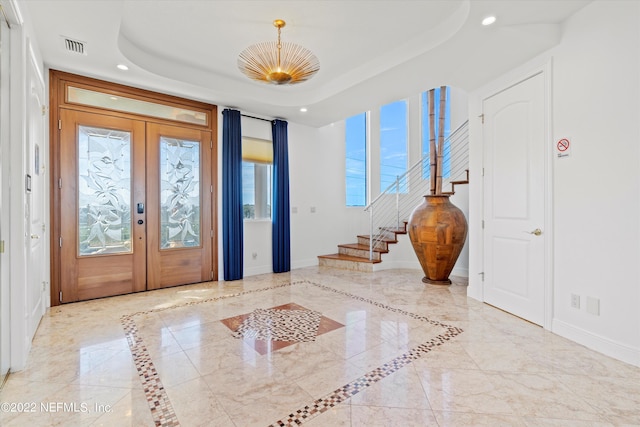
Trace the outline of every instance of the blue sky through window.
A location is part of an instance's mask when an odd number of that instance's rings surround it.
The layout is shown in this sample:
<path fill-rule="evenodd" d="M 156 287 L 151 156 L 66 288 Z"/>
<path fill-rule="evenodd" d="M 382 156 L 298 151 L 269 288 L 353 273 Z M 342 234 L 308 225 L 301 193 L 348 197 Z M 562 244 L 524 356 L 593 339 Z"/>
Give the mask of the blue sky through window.
<path fill-rule="evenodd" d="M 380 190 L 383 191 L 388 187 L 395 182 L 397 177 L 405 173 L 407 169 L 408 156 L 407 149 L 407 102 L 404 100 L 400 100 L 381 107 L 380 114 Z M 406 181 L 404 186 L 401 182 L 401 191 L 406 193 Z"/>
<path fill-rule="evenodd" d="M 366 112 L 346 119 L 346 206 L 366 206 L 367 183 L 366 176 Z"/>

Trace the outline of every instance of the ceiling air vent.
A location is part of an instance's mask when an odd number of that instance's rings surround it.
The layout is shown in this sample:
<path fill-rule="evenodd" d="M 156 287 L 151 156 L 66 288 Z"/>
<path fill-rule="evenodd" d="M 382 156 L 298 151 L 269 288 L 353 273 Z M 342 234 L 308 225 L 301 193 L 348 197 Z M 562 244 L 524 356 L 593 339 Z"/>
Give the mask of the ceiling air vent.
<path fill-rule="evenodd" d="M 84 55 L 87 55 L 86 43 L 81 41 L 71 39 L 63 36 L 64 49 L 68 52 Z"/>

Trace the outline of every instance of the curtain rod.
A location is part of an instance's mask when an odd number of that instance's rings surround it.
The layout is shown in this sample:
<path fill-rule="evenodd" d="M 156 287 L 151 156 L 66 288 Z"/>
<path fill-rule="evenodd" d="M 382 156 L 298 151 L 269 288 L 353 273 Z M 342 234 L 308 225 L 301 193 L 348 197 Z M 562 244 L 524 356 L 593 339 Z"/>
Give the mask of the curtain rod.
<path fill-rule="evenodd" d="M 241 114 L 242 117 L 252 118 L 253 119 L 260 120 L 268 122 L 272 122 L 272 120 L 261 118 L 244 114 Z"/>

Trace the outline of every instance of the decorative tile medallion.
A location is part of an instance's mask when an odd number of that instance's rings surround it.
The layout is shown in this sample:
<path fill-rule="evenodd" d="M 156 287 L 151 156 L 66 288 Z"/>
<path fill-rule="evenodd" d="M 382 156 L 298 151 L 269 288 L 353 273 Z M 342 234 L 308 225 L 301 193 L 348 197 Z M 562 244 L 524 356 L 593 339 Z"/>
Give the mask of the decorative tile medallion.
<path fill-rule="evenodd" d="M 313 311 L 294 303 L 291 303 L 267 309 L 257 309 L 250 313 L 221 320 L 227 327 L 233 331 L 233 337 L 243 339 L 259 353 L 263 355 L 294 344 L 300 342 L 306 342 L 315 341 L 316 337 L 323 334 L 342 327 L 343 325 L 324 316 L 319 312 Z"/>
<path fill-rule="evenodd" d="M 298 281 L 257 289 L 155 309 L 122 316 L 121 322 L 150 407 L 152 416 L 156 426 L 173 427 L 180 425 L 170 401 L 137 328 L 134 317 L 182 307 L 218 301 L 289 287 L 305 284 L 359 301 L 436 326 L 442 327 L 443 332 L 418 346 L 365 374 L 359 378 L 308 404 L 294 411 L 269 426 L 297 426 L 323 413 L 425 355 L 433 349 L 446 343 L 453 338 L 463 332 L 460 328 L 445 324 L 408 311 L 392 307 L 382 303 L 324 285 L 305 281 Z M 246 340 L 245 333 L 249 334 L 255 342 L 267 342 L 264 338 L 273 333 L 279 337 L 287 339 L 306 340 L 313 334 L 313 325 L 318 315 L 300 312 L 309 310 L 295 304 L 288 304 L 259 312 L 251 318 L 251 313 L 222 321 L 233 331 L 237 331 Z M 296 330 L 288 325 L 296 319 L 301 319 L 305 324 L 304 331 Z M 265 328 L 265 320 L 275 318 L 279 320 L 277 330 Z M 316 337 L 323 330 L 322 315 L 316 331 Z M 296 312 L 287 314 L 283 313 L 273 313 L 279 310 Z M 324 326 L 338 328 L 343 326 L 334 321 L 337 325 Z M 290 343 L 306 341 L 269 341 Z"/>

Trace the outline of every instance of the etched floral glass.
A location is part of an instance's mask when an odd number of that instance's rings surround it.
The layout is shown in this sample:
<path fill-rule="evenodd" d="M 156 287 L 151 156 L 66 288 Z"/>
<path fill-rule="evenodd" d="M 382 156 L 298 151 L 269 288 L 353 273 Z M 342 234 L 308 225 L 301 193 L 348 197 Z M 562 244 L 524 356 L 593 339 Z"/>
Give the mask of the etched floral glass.
<path fill-rule="evenodd" d="M 131 136 L 130 132 L 84 126 L 79 126 L 78 149 L 78 252 L 80 256 L 90 256 L 104 254 L 131 253 Z"/>
<path fill-rule="evenodd" d="M 160 137 L 160 237 L 160 248 L 165 249 L 201 246 L 200 220 L 200 142 L 164 137 Z"/>

